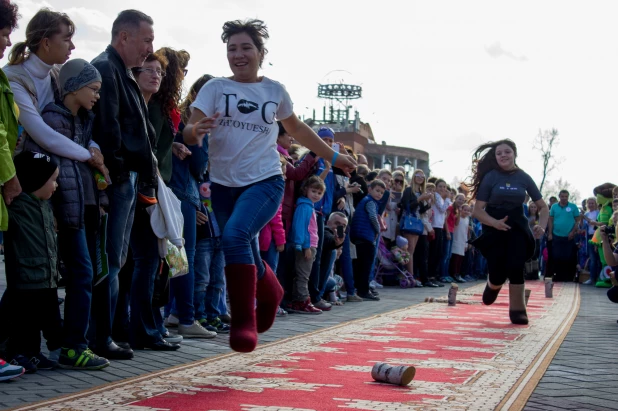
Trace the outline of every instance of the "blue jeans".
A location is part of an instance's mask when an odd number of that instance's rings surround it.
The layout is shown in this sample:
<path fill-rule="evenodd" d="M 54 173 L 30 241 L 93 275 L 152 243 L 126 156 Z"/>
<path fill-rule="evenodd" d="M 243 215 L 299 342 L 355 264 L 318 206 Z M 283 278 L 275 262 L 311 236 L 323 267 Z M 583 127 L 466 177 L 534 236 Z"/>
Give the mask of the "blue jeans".
<path fill-rule="evenodd" d="M 184 246 L 186 251 L 189 270 L 188 274 L 170 279 L 170 302 L 174 307 L 173 314 L 178 316 L 180 323 L 184 325 L 191 325 L 194 320 L 194 288 L 195 276 L 194 265 L 196 253 L 196 207 L 192 204 L 186 201 L 181 201 L 181 209 L 184 219 L 184 225 L 183 230 L 185 242 Z"/>
<path fill-rule="evenodd" d="M 374 244 L 373 257 L 373 262 L 370 269 L 369 280 L 370 282 L 374 280 L 375 279 L 377 262 L 380 241 L 381 239 L 381 235 L 377 235 L 379 236 Z M 357 257 L 358 259 L 358 254 Z"/>
<path fill-rule="evenodd" d="M 264 267 L 261 260 L 257 238 L 260 231 L 275 215 L 282 200 L 284 189 L 284 181 L 282 175 L 277 175 L 244 187 L 228 187 L 215 183 L 211 185 L 211 194 L 213 209 L 219 226 L 222 231 L 222 246 L 224 253 L 226 265 L 233 264 L 247 264 L 256 266 L 258 280 L 264 276 Z"/>
<path fill-rule="evenodd" d="M 340 258 L 340 262 L 342 277 L 343 278 L 347 294 L 348 295 L 355 294 L 354 277 L 352 260 L 350 252 L 350 244 L 351 246 L 349 231 L 349 225 L 344 241 L 342 248 L 342 252 Z"/>
<path fill-rule="evenodd" d="M 130 240 L 131 248 L 135 266 L 132 277 L 130 303 L 130 336 L 132 344 L 138 345 L 157 342 L 163 338 L 158 328 L 154 311 L 160 309 L 153 307 L 152 303 L 154 288 L 154 280 L 160 266 L 160 259 L 158 251 L 158 240 L 151 228 L 150 221 L 150 215 L 140 206 L 136 211 Z"/>
<path fill-rule="evenodd" d="M 590 278 L 592 282 L 596 282 L 599 276 L 602 267 L 599 254 L 596 246 L 587 242 L 588 255 L 589 259 L 589 266 Z"/>
<path fill-rule="evenodd" d="M 80 229 L 60 229 L 58 236 L 59 251 L 66 268 L 66 290 L 64 322 L 64 347 L 81 350 L 88 348 L 87 332 L 90 320 L 90 314 L 92 299 L 93 267 L 90 255 L 85 228 Z"/>
<path fill-rule="evenodd" d="M 98 285 L 94 288 L 93 297 L 93 313 L 96 326 L 96 345 L 106 345 L 112 342 L 112 326 L 118 301 L 119 289 L 118 275 L 126 260 L 132 229 L 135 210 L 137 190 L 137 174 L 131 171 L 130 179 L 124 182 L 110 185 L 107 191 L 109 206 L 107 229 L 107 246 L 109 275 Z M 119 307 L 124 313 L 128 307 Z"/>
<path fill-rule="evenodd" d="M 228 314 L 226 296 L 225 289 L 226 291 L 226 279 L 224 275 L 223 278 L 223 291 L 221 294 L 218 305 L 218 309 L 219 315 L 223 315 Z"/>
<path fill-rule="evenodd" d="M 195 280 L 194 295 L 193 299 L 195 308 L 195 319 L 199 320 L 203 319 L 212 320 L 222 314 L 219 310 L 221 296 L 225 297 L 224 267 L 225 263 L 221 238 L 206 238 L 199 240 L 196 247 L 195 260 Z"/>
<path fill-rule="evenodd" d="M 276 248 L 276 245 L 274 239 L 272 239 L 268 251 L 260 251 L 261 258 L 268 264 L 274 273 L 276 274 L 278 265 L 279 257 L 279 253 Z"/>
<path fill-rule="evenodd" d="M 450 233 L 451 237 L 450 241 L 446 237 L 446 231 L 444 231 L 443 253 L 444 257 L 442 263 L 442 276 L 445 277 L 449 275 L 449 266 L 452 253 L 452 240 L 453 233 Z"/>

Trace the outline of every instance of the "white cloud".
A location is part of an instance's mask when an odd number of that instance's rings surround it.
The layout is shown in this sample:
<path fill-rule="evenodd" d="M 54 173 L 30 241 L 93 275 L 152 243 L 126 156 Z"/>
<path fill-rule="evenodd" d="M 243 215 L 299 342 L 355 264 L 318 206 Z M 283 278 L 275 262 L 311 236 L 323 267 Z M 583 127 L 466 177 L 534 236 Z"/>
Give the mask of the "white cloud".
<path fill-rule="evenodd" d="M 502 47 L 500 42 L 496 42 L 491 45 L 485 48 L 485 50 L 491 57 L 496 59 L 502 57 L 506 57 L 512 59 L 516 61 L 523 62 L 528 61 L 528 59 L 525 55 L 518 56 L 511 52 L 506 50 Z"/>

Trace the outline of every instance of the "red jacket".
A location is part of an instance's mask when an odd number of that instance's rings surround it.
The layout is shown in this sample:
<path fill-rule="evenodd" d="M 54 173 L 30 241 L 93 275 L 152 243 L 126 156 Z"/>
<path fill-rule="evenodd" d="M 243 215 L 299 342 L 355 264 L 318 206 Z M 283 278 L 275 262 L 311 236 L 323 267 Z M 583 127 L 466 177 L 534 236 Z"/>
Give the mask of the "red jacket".
<path fill-rule="evenodd" d="M 271 244 L 273 238 L 276 246 L 284 245 L 286 243 L 285 238 L 285 231 L 283 227 L 282 218 L 282 203 L 278 209 L 276 214 L 273 218 L 261 231 L 259 237 L 259 245 L 260 251 L 267 251 Z"/>
<path fill-rule="evenodd" d="M 290 231 L 292 224 L 295 202 L 295 182 L 301 182 L 313 174 L 313 168 L 316 162 L 316 158 L 312 153 L 308 153 L 298 165 L 297 167 L 294 166 L 292 158 L 285 156 L 288 163 L 286 169 L 286 177 L 282 213 L 282 218 L 285 230 Z"/>

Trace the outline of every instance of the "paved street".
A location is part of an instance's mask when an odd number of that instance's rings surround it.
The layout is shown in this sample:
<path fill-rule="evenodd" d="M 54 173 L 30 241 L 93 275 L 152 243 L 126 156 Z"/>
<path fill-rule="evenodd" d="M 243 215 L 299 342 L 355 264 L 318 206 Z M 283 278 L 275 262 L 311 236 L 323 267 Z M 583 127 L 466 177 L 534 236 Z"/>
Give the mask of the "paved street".
<path fill-rule="evenodd" d="M 603 290 L 583 287 L 581 309 L 574 325 L 526 408 L 530 410 L 576 409 L 585 410 L 618 409 L 618 357 L 614 352 L 618 338 L 618 308 L 608 301 Z M 114 361 L 111 366 L 101 371 L 87 372 L 58 370 L 52 371 L 40 371 L 9 383 L 0 384 L 0 409 L 12 407 L 76 392 L 96 386 L 230 352 L 226 335 L 221 335 L 213 340 L 184 340 L 181 350 L 171 353 L 137 351 L 133 361 Z M 260 338 L 261 344 L 386 312 L 422 302 L 426 296 L 437 296 L 446 294 L 446 289 L 411 289 L 389 288 L 381 290 L 382 301 L 346 304 L 342 307 L 334 307 L 333 311 L 317 316 L 289 315 L 276 321 L 272 329 Z M 0 268 L 0 291 L 5 287 L 4 264 Z"/>

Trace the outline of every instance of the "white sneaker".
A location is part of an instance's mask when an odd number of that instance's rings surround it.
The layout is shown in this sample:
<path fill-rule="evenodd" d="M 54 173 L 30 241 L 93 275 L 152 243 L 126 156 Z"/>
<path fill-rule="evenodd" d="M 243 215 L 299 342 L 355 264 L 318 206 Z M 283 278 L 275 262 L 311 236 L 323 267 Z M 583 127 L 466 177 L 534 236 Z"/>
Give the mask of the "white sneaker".
<path fill-rule="evenodd" d="M 383 288 L 383 285 L 379 283 L 374 280 L 373 279 L 370 283 L 370 288 Z"/>
<path fill-rule="evenodd" d="M 179 323 L 179 318 L 171 314 L 165 319 L 164 324 L 164 325 L 166 328 L 173 327 L 178 327 Z"/>
<path fill-rule="evenodd" d="M 208 339 L 217 337 L 217 332 L 210 331 L 201 326 L 198 321 L 194 321 L 192 325 L 188 325 L 178 324 L 178 334 L 186 338 L 205 338 Z"/>

